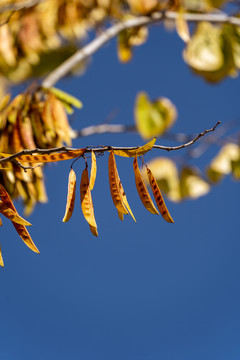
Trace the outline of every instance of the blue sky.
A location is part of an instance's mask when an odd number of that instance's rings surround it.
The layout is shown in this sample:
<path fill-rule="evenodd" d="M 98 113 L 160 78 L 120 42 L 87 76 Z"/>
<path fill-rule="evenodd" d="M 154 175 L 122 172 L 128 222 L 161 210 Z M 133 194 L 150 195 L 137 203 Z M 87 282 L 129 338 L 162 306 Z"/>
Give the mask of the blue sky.
<path fill-rule="evenodd" d="M 67 162 L 49 166 L 46 170 L 46 181 L 49 203 L 38 207 L 29 219 L 33 224 L 30 232 L 41 253 L 37 255 L 30 251 L 18 237 L 10 223 L 6 220 L 1 230 L 1 244 L 6 267 L 0 271 L 1 294 L 0 299 L 1 314 L 0 321 L 0 360 L 44 359 L 125 360 L 238 360 L 240 356 L 240 293 L 239 286 L 240 264 L 240 249 L 238 229 L 239 213 L 237 204 L 240 192 L 240 185 L 227 177 L 207 195 L 196 201 L 189 201 L 178 204 L 167 201 L 168 208 L 176 223 L 172 225 L 147 212 L 140 202 L 135 186 L 131 159 L 118 158 L 117 163 L 120 176 L 131 207 L 137 220 L 136 225 L 130 217 L 126 217 L 123 223 L 119 220 L 111 198 L 108 184 L 107 155 L 98 159 L 98 170 L 96 184 L 92 194 L 99 233 L 98 239 L 92 236 L 82 214 L 80 206 L 79 184 L 84 161 L 77 162 L 75 169 L 78 180 L 75 210 L 72 219 L 64 225 L 61 221 L 64 214 L 69 166 Z M 84 104 L 84 108 L 73 116 L 73 128 L 80 128 L 102 122 L 114 108 L 119 110 L 114 123 L 133 124 L 133 105 L 137 91 L 145 90 L 153 98 L 160 96 L 168 97 L 176 104 L 179 116 L 172 132 L 198 133 L 207 128 L 211 128 L 219 119 L 223 122 L 239 118 L 239 79 L 228 79 L 217 85 L 210 85 L 192 74 L 183 61 L 181 55 L 183 44 L 174 33 L 166 33 L 161 26 L 151 30 L 148 43 L 135 51 L 134 61 L 126 65 L 119 64 L 116 55 L 115 41 L 107 45 L 94 55 L 88 70 L 84 76 L 63 81 L 58 86 L 80 98 Z M 78 139 L 74 144 L 75 148 L 89 145 L 140 145 L 144 142 L 137 134 L 117 135 L 105 135 Z M 216 146 L 195 163 L 203 168 L 218 151 Z M 146 157 L 146 161 L 158 155 L 173 157 L 183 155 L 184 151 L 167 154 L 156 150 Z M 158 138 L 157 144 L 171 144 Z"/>

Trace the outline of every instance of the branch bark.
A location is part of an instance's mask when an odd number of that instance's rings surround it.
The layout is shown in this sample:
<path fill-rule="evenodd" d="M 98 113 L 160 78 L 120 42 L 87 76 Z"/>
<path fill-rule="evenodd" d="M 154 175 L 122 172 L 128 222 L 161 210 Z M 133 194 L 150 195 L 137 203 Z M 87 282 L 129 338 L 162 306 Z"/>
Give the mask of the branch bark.
<path fill-rule="evenodd" d="M 108 28 L 103 33 L 79 50 L 65 61 L 45 78 L 42 83 L 42 87 L 49 88 L 56 84 L 59 80 L 68 74 L 74 67 L 92 55 L 105 44 L 118 35 L 122 31 L 124 30 L 141 26 L 148 26 L 152 24 L 157 23 L 165 19 L 175 21 L 178 16 L 178 13 L 173 11 L 163 11 L 154 13 L 149 16 L 141 16 L 121 22 L 115 24 Z M 191 22 L 198 22 L 207 21 L 213 23 L 228 23 L 233 25 L 240 26 L 240 18 L 228 15 L 224 13 L 212 14 L 184 13 L 183 16 L 186 21 Z"/>
<path fill-rule="evenodd" d="M 30 150 L 26 149 L 12 155 L 4 157 L 0 159 L 0 164 L 6 162 L 15 162 L 21 155 L 44 154 L 61 153 L 65 153 L 69 151 L 78 150 L 76 149 L 67 147 L 63 146 L 63 147 L 54 148 L 50 149 L 38 149 L 38 148 Z M 204 136 L 208 133 L 215 131 L 216 127 L 222 122 L 218 121 L 212 128 L 204 131 L 200 133 L 194 138 L 190 141 L 181 145 L 172 147 L 163 146 L 159 145 L 154 145 L 153 148 L 168 151 L 173 151 L 182 149 L 192 145 L 200 138 Z M 106 152 L 112 150 L 137 150 L 140 146 L 130 147 L 124 147 L 106 146 L 101 147 L 93 148 L 86 148 L 85 153 L 89 153 L 93 151 L 97 153 L 101 153 Z"/>

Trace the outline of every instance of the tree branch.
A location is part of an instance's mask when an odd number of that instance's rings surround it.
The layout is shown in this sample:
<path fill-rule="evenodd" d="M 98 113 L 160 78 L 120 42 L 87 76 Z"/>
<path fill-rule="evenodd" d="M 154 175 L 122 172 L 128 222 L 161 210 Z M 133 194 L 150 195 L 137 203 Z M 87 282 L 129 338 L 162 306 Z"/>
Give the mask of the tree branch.
<path fill-rule="evenodd" d="M 70 57 L 48 75 L 42 83 L 43 87 L 47 88 L 51 87 L 70 72 L 77 65 L 92 55 L 105 44 L 118 35 L 122 31 L 124 30 L 141 26 L 148 26 L 166 19 L 175 21 L 178 17 L 178 13 L 173 11 L 163 11 L 154 13 L 149 16 L 141 16 L 117 23 L 107 29 L 101 34 Z M 198 22 L 207 21 L 213 23 L 228 23 L 234 25 L 240 26 L 240 18 L 231 16 L 224 13 L 214 14 L 184 13 L 183 16 L 186 21 L 191 22 Z"/>
<path fill-rule="evenodd" d="M 38 148 L 30 150 L 26 149 L 14 154 L 5 157 L 0 159 L 0 163 L 9 162 L 15 162 L 17 158 L 18 158 L 22 155 L 43 154 L 61 153 L 65 153 L 69 151 L 73 151 L 78 149 L 76 149 L 67 147 L 63 146 L 63 147 L 54 148 L 50 149 L 38 149 Z M 199 134 L 193 139 L 187 143 L 178 146 L 172 147 L 163 146 L 159 145 L 154 145 L 153 148 L 168 151 L 181 150 L 179 149 L 185 148 L 192 145 L 193 144 L 200 138 L 204 136 L 209 132 L 213 132 L 220 123 L 220 121 L 219 121 L 210 129 L 206 130 Z M 131 147 L 122 147 L 106 146 L 102 146 L 104 147 L 90 148 L 86 148 L 85 153 L 89 153 L 93 151 L 97 153 L 101 153 L 106 152 L 112 150 L 136 150 L 140 147 L 139 146 Z M 27 167 L 23 168 L 27 169 Z"/>

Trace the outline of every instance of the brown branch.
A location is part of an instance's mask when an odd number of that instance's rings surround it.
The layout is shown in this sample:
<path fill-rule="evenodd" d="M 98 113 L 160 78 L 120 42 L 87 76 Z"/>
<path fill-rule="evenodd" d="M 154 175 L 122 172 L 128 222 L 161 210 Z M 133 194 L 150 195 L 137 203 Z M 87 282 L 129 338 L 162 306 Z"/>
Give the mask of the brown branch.
<path fill-rule="evenodd" d="M 67 153 L 65 152 L 76 150 L 76 149 L 63 146 L 61 147 L 49 149 L 38 149 L 38 148 L 30 150 L 26 149 L 19 152 L 6 157 L 0 159 L 0 163 L 9 162 L 13 162 L 17 160 L 21 155 L 44 154 L 50 154 L 58 152 L 63 153 Z M 181 150 L 179 149 L 185 148 L 192 145 L 200 138 L 204 136 L 209 132 L 213 132 L 220 123 L 220 121 L 218 121 L 215 125 L 215 126 L 210 129 L 206 130 L 199 134 L 193 139 L 187 143 L 178 146 L 172 147 L 163 146 L 159 145 L 154 145 L 153 148 L 168 151 Z M 104 147 L 91 148 L 91 149 L 87 147 L 84 153 L 88 153 L 92 151 L 101 153 L 106 152 L 112 150 L 136 150 L 140 147 L 139 146 L 131 147 L 124 147 L 106 146 L 102 146 Z M 27 167 L 24 168 L 27 169 Z"/>
<path fill-rule="evenodd" d="M 178 16 L 178 12 L 170 11 L 160 11 L 147 16 L 141 16 L 127 20 L 123 22 L 119 22 L 106 29 L 101 34 L 70 57 L 48 75 L 42 83 L 43 87 L 47 88 L 51 87 L 55 84 L 62 78 L 67 75 L 70 71 L 80 63 L 91 56 L 105 44 L 124 30 L 141 26 L 148 26 L 152 24 L 157 23 L 165 19 L 175 21 Z M 187 12 L 182 15 L 187 22 L 198 22 L 207 21 L 213 23 L 228 23 L 234 25 L 240 26 L 240 18 L 231 16 L 224 13 L 216 14 L 209 14 L 187 13 Z"/>

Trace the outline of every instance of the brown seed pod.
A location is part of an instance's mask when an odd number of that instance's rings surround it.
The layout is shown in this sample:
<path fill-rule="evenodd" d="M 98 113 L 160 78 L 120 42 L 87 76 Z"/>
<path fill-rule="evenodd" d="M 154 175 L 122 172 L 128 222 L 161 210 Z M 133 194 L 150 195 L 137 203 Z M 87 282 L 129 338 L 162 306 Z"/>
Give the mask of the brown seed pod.
<path fill-rule="evenodd" d="M 156 181 L 150 169 L 148 167 L 147 169 L 147 173 L 152 191 L 156 202 L 159 210 L 161 214 L 166 221 L 170 223 L 174 223 L 174 222 L 166 206 L 160 190 Z"/>
<path fill-rule="evenodd" d="M 158 214 L 159 216 L 159 213 L 154 204 L 152 200 L 145 184 L 138 166 L 137 157 L 138 156 L 136 156 L 133 163 L 133 167 L 135 176 L 135 180 L 136 186 L 138 193 L 143 205 L 144 205 L 147 210 L 153 214 Z"/>
<path fill-rule="evenodd" d="M 89 224 L 90 225 L 90 229 L 95 236 L 99 236 L 97 234 L 97 225 L 95 220 L 94 211 L 91 193 L 89 186 L 89 180 L 87 166 L 83 171 L 81 179 L 80 188 L 81 205 L 84 217 Z"/>
<path fill-rule="evenodd" d="M 110 152 L 109 157 L 108 167 L 109 173 L 109 182 L 112 199 L 114 204 L 118 211 L 119 212 L 123 214 L 128 214 L 128 212 L 124 204 L 123 198 L 120 189 L 120 181 L 116 165 L 114 154 L 113 152 Z"/>
<path fill-rule="evenodd" d="M 69 174 L 68 183 L 68 188 L 67 201 L 65 213 L 64 217 L 62 221 L 65 222 L 66 222 L 71 218 L 74 208 L 75 199 L 76 185 L 76 175 L 73 169 L 71 169 Z"/>

